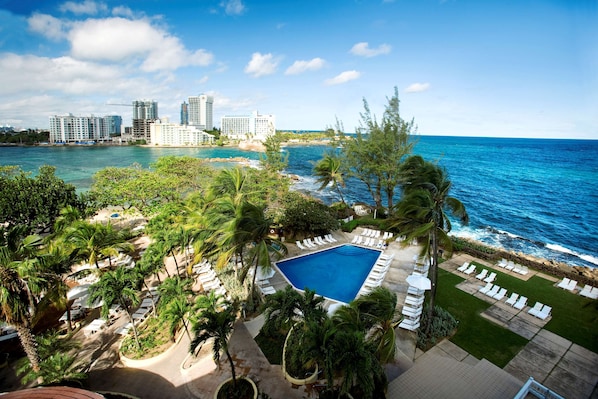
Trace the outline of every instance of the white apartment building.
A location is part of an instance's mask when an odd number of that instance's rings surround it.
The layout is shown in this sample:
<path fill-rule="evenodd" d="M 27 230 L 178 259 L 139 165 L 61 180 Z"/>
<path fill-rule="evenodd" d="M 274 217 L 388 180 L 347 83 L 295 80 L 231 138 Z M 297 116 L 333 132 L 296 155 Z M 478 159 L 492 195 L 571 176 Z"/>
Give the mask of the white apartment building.
<path fill-rule="evenodd" d="M 269 136 L 274 135 L 276 131 L 275 126 L 275 117 L 272 115 L 261 115 L 255 110 L 251 115 L 231 116 L 223 116 L 221 119 L 221 134 L 232 140 L 265 141 Z"/>
<path fill-rule="evenodd" d="M 214 136 L 199 129 L 194 126 L 182 125 L 168 122 L 168 118 L 163 118 L 156 121 L 150 125 L 150 130 L 151 144 L 163 146 L 195 146 L 214 143 Z"/>
<path fill-rule="evenodd" d="M 80 143 L 99 142 L 110 141 L 112 134 L 121 134 L 122 117 L 115 115 L 101 117 L 89 116 L 76 116 L 69 114 L 67 115 L 58 115 L 50 116 L 50 132 L 49 137 L 50 143 L 57 144 Z"/>
<path fill-rule="evenodd" d="M 188 115 L 188 124 L 204 130 L 213 130 L 213 97 L 203 94 L 197 96 L 189 97 L 187 109 Z"/>

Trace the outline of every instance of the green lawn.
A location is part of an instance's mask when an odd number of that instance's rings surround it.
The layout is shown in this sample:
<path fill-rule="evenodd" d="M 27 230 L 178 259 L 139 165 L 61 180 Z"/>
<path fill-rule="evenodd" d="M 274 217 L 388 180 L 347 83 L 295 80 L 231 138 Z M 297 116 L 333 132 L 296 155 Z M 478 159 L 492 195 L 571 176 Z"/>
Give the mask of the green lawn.
<path fill-rule="evenodd" d="M 502 368 L 523 348 L 528 341 L 524 338 L 484 318 L 480 314 L 491 305 L 490 304 L 454 287 L 464 279 L 440 268 L 439 273 L 439 281 L 437 293 L 437 304 L 451 313 L 460 322 L 456 334 L 450 339 L 454 343 L 479 359 L 484 358 Z"/>
<path fill-rule="evenodd" d="M 546 324 L 545 329 L 554 333 L 592 351 L 598 353 L 598 301 L 583 297 L 557 287 L 550 281 L 537 276 L 531 277 L 527 282 L 498 270 L 494 270 L 497 274 L 496 284 L 508 289 L 508 293 L 515 292 L 528 298 L 528 305 L 533 306 L 537 300 L 552 307 L 552 319 Z M 484 266 L 475 263 L 479 268 Z"/>
<path fill-rule="evenodd" d="M 524 338 L 484 318 L 480 315 L 490 304 L 456 288 L 457 284 L 464 280 L 459 276 L 440 269 L 437 297 L 437 304 L 446 309 L 459 320 L 459 327 L 457 332 L 450 340 L 477 358 L 485 358 L 500 367 L 504 367 L 521 349 L 528 341 Z M 552 318 L 545 328 L 577 344 L 598 353 L 598 329 L 594 326 L 598 325 L 598 301 L 588 299 L 553 286 L 552 282 L 536 276 L 525 281 L 496 270 L 497 275 L 496 284 L 508 289 L 508 293 L 515 292 L 528 298 L 528 305 L 533 306 L 536 301 L 553 306 Z M 478 263 L 477 267 L 484 267 Z"/>

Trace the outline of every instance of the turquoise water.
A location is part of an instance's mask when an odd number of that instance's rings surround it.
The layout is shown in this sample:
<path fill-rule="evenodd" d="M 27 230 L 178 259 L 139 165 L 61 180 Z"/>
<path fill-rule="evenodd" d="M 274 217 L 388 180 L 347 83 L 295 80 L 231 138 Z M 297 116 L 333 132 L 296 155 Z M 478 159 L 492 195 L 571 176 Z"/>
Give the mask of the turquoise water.
<path fill-rule="evenodd" d="M 380 251 L 351 245 L 344 245 L 278 262 L 277 266 L 295 288 L 302 290 L 308 288 L 315 291 L 319 295 L 345 303 L 352 301 L 356 296 L 380 254 Z"/>
<path fill-rule="evenodd" d="M 460 199 L 467 207 L 470 217 L 470 225 L 464 227 L 454 222 L 452 233 L 484 242 L 490 245 L 571 264 L 598 267 L 598 140 L 550 140 L 420 136 L 414 152 L 429 160 L 436 161 L 448 170 L 452 184 L 452 195 Z M 224 158 L 242 156 L 258 161 L 258 153 L 229 148 L 155 148 L 125 146 L 121 147 L 0 147 L 0 164 L 17 164 L 32 172 L 45 163 L 57 166 L 57 175 L 81 189 L 86 189 L 91 185 L 93 173 L 107 166 L 126 166 L 135 163 L 148 166 L 160 156 L 171 155 L 184 155 L 202 158 Z M 338 200 L 338 194 L 330 190 L 317 191 L 318 186 L 312 174 L 312 161 L 319 160 L 327 146 L 290 146 L 285 149 L 289 154 L 288 172 L 301 177 L 295 187 L 320 198 L 327 203 Z M 343 191 L 347 202 L 362 201 L 371 203 L 371 198 L 361 181 L 347 178 L 347 186 Z"/>

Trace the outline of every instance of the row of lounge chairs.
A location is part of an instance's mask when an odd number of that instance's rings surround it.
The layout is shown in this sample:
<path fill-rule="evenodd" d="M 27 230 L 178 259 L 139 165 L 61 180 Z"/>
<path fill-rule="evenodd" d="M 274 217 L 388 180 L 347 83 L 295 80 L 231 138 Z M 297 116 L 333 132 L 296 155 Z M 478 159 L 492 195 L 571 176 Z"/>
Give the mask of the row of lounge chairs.
<path fill-rule="evenodd" d="M 557 287 L 559 287 L 572 292 L 577 288 L 577 281 L 573 280 L 570 279 L 565 277 L 564 279 L 557 284 Z"/>
<path fill-rule="evenodd" d="M 483 287 L 479 289 L 479 292 L 499 301 L 503 299 L 507 293 L 507 289 L 494 284 L 490 282 L 486 282 L 488 283 Z"/>
<path fill-rule="evenodd" d="M 589 285 L 586 284 L 583 289 L 579 292 L 580 295 L 586 297 L 593 299 L 598 299 L 598 287 L 593 287 Z"/>
<path fill-rule="evenodd" d="M 504 258 L 497 263 L 497 267 L 498 266 L 507 270 L 523 275 L 529 274 L 529 270 L 527 266 L 524 266 L 516 263 L 510 260 L 508 261 Z"/>
<path fill-rule="evenodd" d="M 551 313 L 552 307 L 549 306 L 541 303 L 537 301 L 533 308 L 529 309 L 528 313 L 542 320 L 546 320 L 550 315 Z"/>
<path fill-rule="evenodd" d="M 361 235 L 363 236 L 377 239 L 382 238 L 382 240 L 386 240 L 392 238 L 394 233 L 390 232 L 384 232 L 381 238 L 381 231 L 372 229 L 365 228 L 362 232 Z"/>
<path fill-rule="evenodd" d="M 384 280 L 387 273 L 394 258 L 394 255 L 381 254 L 375 264 L 372 268 L 361 289 L 358 295 L 364 295 L 370 292 L 375 288 L 380 286 Z"/>
<path fill-rule="evenodd" d="M 156 287 L 152 287 L 135 312 L 131 316 L 136 326 L 140 324 L 147 319 L 148 316 L 153 310 L 160 298 L 160 294 L 158 292 Z M 132 323 L 128 322 L 114 331 L 115 333 L 121 335 L 126 335 L 132 327 Z M 110 313 L 111 312 L 119 313 L 119 309 L 115 306 L 113 310 L 111 307 Z"/>
<path fill-rule="evenodd" d="M 495 281 L 497 275 L 494 271 L 489 273 L 487 269 L 483 269 L 480 273 L 475 276 L 475 278 L 483 281 L 487 283 L 491 283 Z"/>
<path fill-rule="evenodd" d="M 227 292 L 219 278 L 209 262 L 205 261 L 195 266 L 192 268 L 198 282 L 200 282 L 204 291 L 213 291 L 219 295 L 226 295 Z"/>
<path fill-rule="evenodd" d="M 386 244 L 385 240 L 379 238 L 377 243 L 376 238 L 370 237 L 364 237 L 360 235 L 356 235 L 353 239 L 351 243 L 353 244 L 366 246 L 374 248 L 383 249 L 385 249 L 387 245 Z"/>
<path fill-rule="evenodd" d="M 302 241 L 296 240 L 297 247 L 303 250 L 314 248 L 320 246 L 330 244 L 338 241 L 330 234 L 326 234 L 325 236 L 321 236 L 315 237 L 312 242 L 312 238 L 306 238 Z"/>

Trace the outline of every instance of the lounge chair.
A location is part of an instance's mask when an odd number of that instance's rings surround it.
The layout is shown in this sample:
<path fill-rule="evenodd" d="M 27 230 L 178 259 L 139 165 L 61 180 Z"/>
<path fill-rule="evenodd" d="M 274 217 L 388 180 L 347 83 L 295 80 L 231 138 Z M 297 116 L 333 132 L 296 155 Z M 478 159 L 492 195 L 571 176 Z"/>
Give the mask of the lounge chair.
<path fill-rule="evenodd" d="M 420 325 L 419 319 L 414 320 L 414 319 L 405 318 L 399 323 L 399 327 L 407 330 L 412 331 L 416 330 Z"/>
<path fill-rule="evenodd" d="M 303 241 L 304 246 L 308 248 L 313 248 L 315 247 L 315 243 L 314 245 L 308 238 L 305 238 Z"/>
<path fill-rule="evenodd" d="M 485 282 L 491 282 L 495 281 L 496 277 L 497 276 L 495 272 L 491 272 L 490 275 L 483 280 Z"/>
<path fill-rule="evenodd" d="M 517 272 L 522 275 L 527 275 L 529 272 L 529 270 L 527 266 L 520 266 L 519 270 Z"/>
<path fill-rule="evenodd" d="M 390 255 L 383 253 L 379 256 L 379 260 L 390 260 L 394 259 L 394 254 L 390 254 Z"/>
<path fill-rule="evenodd" d="M 326 235 L 325 234 L 325 239 L 330 243 L 338 242 L 337 241 L 330 233 Z"/>
<path fill-rule="evenodd" d="M 480 273 L 475 276 L 476 279 L 482 280 L 487 277 L 488 271 L 487 269 L 483 269 Z"/>
<path fill-rule="evenodd" d="M 527 304 L 527 297 L 523 296 L 520 296 L 516 303 L 512 306 L 516 309 L 520 310 L 524 308 Z"/>
<path fill-rule="evenodd" d="M 529 309 L 528 312 L 528 313 L 534 315 L 532 316 L 538 317 L 537 315 L 539 314 L 544 306 L 545 305 L 539 302 L 536 302 L 536 303 L 533 308 Z"/>
<path fill-rule="evenodd" d="M 558 287 L 565 289 L 569 284 L 571 280 L 570 279 L 565 277 L 564 279 L 557 284 L 557 288 Z"/>
<path fill-rule="evenodd" d="M 504 258 L 502 258 L 497 264 L 499 267 L 504 268 L 507 266 L 507 260 Z"/>
<path fill-rule="evenodd" d="M 487 284 L 479 289 L 479 292 L 483 294 L 485 294 L 491 290 L 494 285 L 493 283 L 487 283 Z"/>
<path fill-rule="evenodd" d="M 457 268 L 457 271 L 462 272 L 464 272 L 470 265 L 470 263 L 468 262 L 464 262 L 462 265 Z"/>
<path fill-rule="evenodd" d="M 421 290 L 412 286 L 409 286 L 408 289 L 408 295 L 417 296 L 422 296 L 425 294 L 425 290 Z"/>
<path fill-rule="evenodd" d="M 301 241 L 296 240 L 296 244 L 299 249 L 304 250 L 307 248 L 303 246 L 300 242 Z"/>
<path fill-rule="evenodd" d="M 276 293 L 276 290 L 271 286 L 259 286 L 260 290 L 261 291 L 263 295 L 270 295 Z"/>
<path fill-rule="evenodd" d="M 321 236 L 317 236 L 319 237 L 315 237 L 314 239 L 318 245 L 324 245 L 329 244 L 326 241 L 325 242 Z"/>
<path fill-rule="evenodd" d="M 365 227 L 361 234 L 362 236 L 369 237 L 370 233 L 370 229 L 366 228 Z"/>
<path fill-rule="evenodd" d="M 541 311 L 534 315 L 542 320 L 546 320 L 550 315 L 552 309 L 550 306 L 546 305 L 544 305 Z"/>
<path fill-rule="evenodd" d="M 417 308 L 405 307 L 403 307 L 402 312 L 402 314 L 413 318 L 421 315 L 423 311 L 423 307 L 421 306 Z"/>
<path fill-rule="evenodd" d="M 469 275 L 470 275 L 476 272 L 476 266 L 474 265 L 470 265 L 467 270 L 466 270 L 462 273 Z"/>
<path fill-rule="evenodd" d="M 583 287 L 584 288 L 580 290 L 579 295 L 587 297 L 590 295 L 593 287 L 587 284 Z"/>
<path fill-rule="evenodd" d="M 381 286 L 382 283 L 384 279 L 382 277 L 381 279 L 375 280 L 366 279 L 365 283 L 364 281 L 364 286 L 368 287 L 369 288 L 375 288 Z"/>
<path fill-rule="evenodd" d="M 509 298 L 504 302 L 509 305 L 514 306 L 517 301 L 519 297 L 519 294 L 513 292 Z"/>
<path fill-rule="evenodd" d="M 498 293 L 493 296 L 493 298 L 497 300 L 497 301 L 501 301 L 503 299 L 507 292 L 507 289 L 505 288 L 501 288 Z"/>
<path fill-rule="evenodd" d="M 311 238 L 307 238 L 308 241 L 314 248 L 318 246 L 319 245 L 315 243 Z"/>
<path fill-rule="evenodd" d="M 598 299 L 598 287 L 593 287 L 590 293 L 589 298 L 594 299 Z"/>
<path fill-rule="evenodd" d="M 211 271 L 201 275 L 197 276 L 197 278 L 202 284 L 205 283 L 215 280 L 217 277 L 216 273 L 213 270 Z"/>
<path fill-rule="evenodd" d="M 373 237 L 377 239 L 379 239 L 381 234 L 380 230 L 376 230 Z"/>
<path fill-rule="evenodd" d="M 493 297 L 498 293 L 501 288 L 500 286 L 496 285 L 494 285 L 485 295 L 489 297 Z"/>
<path fill-rule="evenodd" d="M 505 266 L 505 270 L 506 269 L 510 271 L 512 271 L 514 269 L 515 265 L 515 263 L 511 260 L 507 262 L 507 266 Z"/>
<path fill-rule="evenodd" d="M 386 246 L 384 240 L 380 239 L 379 241 L 378 239 L 378 242 L 376 246 L 377 248 L 382 249 Z"/>
<path fill-rule="evenodd" d="M 577 288 L 577 281 L 571 279 L 569 285 L 565 289 L 572 292 Z"/>
<path fill-rule="evenodd" d="M 406 296 L 404 303 L 409 306 L 414 306 L 416 307 L 422 305 L 425 299 L 423 296 L 413 296 L 407 295 L 409 296 Z"/>

